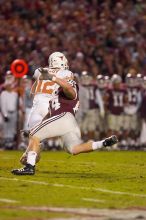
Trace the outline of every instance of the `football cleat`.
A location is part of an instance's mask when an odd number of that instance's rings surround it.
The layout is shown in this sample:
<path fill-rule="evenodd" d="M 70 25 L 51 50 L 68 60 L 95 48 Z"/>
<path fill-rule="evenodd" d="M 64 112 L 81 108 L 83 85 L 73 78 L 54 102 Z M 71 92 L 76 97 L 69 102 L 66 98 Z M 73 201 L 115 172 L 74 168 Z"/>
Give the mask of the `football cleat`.
<path fill-rule="evenodd" d="M 18 169 L 13 169 L 11 172 L 12 174 L 17 175 L 34 175 L 35 173 L 35 166 L 33 166 L 30 164 L 25 164 L 27 165 L 22 168 Z"/>
<path fill-rule="evenodd" d="M 103 143 L 103 146 L 106 147 L 114 145 L 114 144 L 118 143 L 118 139 L 116 135 L 112 135 L 112 136 L 105 139 Z"/>

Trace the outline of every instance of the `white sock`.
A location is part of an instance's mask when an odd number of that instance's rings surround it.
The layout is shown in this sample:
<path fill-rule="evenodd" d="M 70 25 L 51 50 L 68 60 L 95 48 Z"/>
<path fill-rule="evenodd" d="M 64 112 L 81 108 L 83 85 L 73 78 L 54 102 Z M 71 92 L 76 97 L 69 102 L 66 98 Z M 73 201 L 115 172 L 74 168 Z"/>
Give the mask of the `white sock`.
<path fill-rule="evenodd" d="M 104 146 L 103 145 L 104 140 L 100 141 L 94 142 L 93 141 L 92 146 L 93 151 L 99 149 L 100 149 Z"/>
<path fill-rule="evenodd" d="M 34 151 L 29 151 L 28 154 L 27 159 L 27 163 L 32 165 L 33 167 L 35 165 L 36 161 L 37 153 Z"/>

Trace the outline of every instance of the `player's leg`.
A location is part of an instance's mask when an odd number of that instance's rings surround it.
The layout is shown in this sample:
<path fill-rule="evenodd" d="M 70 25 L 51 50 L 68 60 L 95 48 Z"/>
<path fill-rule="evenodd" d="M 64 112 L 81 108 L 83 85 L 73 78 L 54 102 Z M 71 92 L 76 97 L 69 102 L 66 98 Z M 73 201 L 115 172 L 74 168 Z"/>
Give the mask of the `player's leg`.
<path fill-rule="evenodd" d="M 114 115 L 109 112 L 108 113 L 107 118 L 107 122 L 108 132 L 107 132 L 109 136 L 113 134 L 115 130 L 115 119 Z"/>
<path fill-rule="evenodd" d="M 36 106 L 32 108 L 30 112 L 30 115 L 28 117 L 27 125 L 29 129 L 30 130 L 39 124 L 40 124 L 43 118 L 41 114 L 40 115 L 39 106 Z"/>
<path fill-rule="evenodd" d="M 27 163 L 28 153 L 31 151 L 36 151 L 37 153 L 36 159 L 35 162 L 38 163 L 40 159 L 40 155 L 41 147 L 39 146 L 38 148 L 37 144 L 35 142 L 37 141 L 35 140 L 34 140 L 30 137 L 29 143 L 27 148 L 25 152 L 23 153 L 20 159 L 20 163 L 24 165 L 28 164 Z M 32 142 L 34 142 L 34 144 L 35 144 L 37 145 L 35 145 L 34 145 L 36 149 L 32 149 L 32 144 L 33 146 Z M 39 143 L 40 146 L 42 144 Z"/>
<path fill-rule="evenodd" d="M 82 141 L 80 136 L 80 132 L 77 127 L 72 131 L 67 134 L 66 134 L 62 137 L 64 145 L 64 149 L 69 153 L 73 155 L 76 155 L 82 153 L 87 153 L 93 151 L 100 150 L 98 149 L 104 148 L 108 146 L 111 146 L 117 143 L 118 141 L 117 137 L 114 135 L 111 136 L 102 140 L 96 141 L 88 141 L 84 143 Z"/>
<path fill-rule="evenodd" d="M 90 139 L 94 139 L 95 137 L 96 126 L 95 113 L 94 109 L 90 110 L 88 110 L 88 113 L 87 111 L 83 124 L 83 130 L 85 131 L 84 134 L 85 140 Z"/>
<path fill-rule="evenodd" d="M 116 136 L 114 135 L 110 137 L 103 140 L 97 141 L 88 141 L 84 143 L 83 144 L 83 140 L 81 138 L 81 133 L 78 125 L 73 115 L 70 114 L 69 117 L 69 122 L 70 129 L 68 129 L 68 133 L 67 131 L 64 135 L 61 135 L 62 141 L 63 141 L 64 149 L 69 153 L 76 155 L 80 153 L 85 153 L 93 151 L 100 149 L 104 147 L 111 146 L 117 143 L 118 141 Z"/>
<path fill-rule="evenodd" d="M 91 141 L 75 146 L 72 148 L 72 154 L 75 155 L 82 153 L 86 153 L 100 149 L 104 147 L 112 146 L 113 145 L 117 143 L 118 141 L 117 137 L 114 135 L 112 135 L 112 136 L 100 141 Z"/>
<path fill-rule="evenodd" d="M 48 112 L 48 103 L 44 102 L 45 103 L 39 103 L 38 101 L 38 103 L 34 105 L 29 113 L 28 120 L 27 122 L 28 130 L 23 130 L 22 133 L 23 131 L 23 135 L 27 140 L 28 143 L 28 139 L 30 131 L 33 127 L 33 129 L 40 124 L 45 116 Z M 24 166 L 27 162 L 28 152 L 33 150 L 30 150 L 30 143 L 29 143 L 27 148 L 25 152 L 23 154 L 20 159 L 20 161 Z M 38 154 L 37 153 L 36 161 L 37 163 L 40 159 L 40 150 Z M 32 142 L 32 140 L 29 141 Z M 32 144 L 31 145 L 32 147 Z"/>
<path fill-rule="evenodd" d="M 129 136 L 130 134 L 130 130 L 131 116 L 126 113 L 125 113 L 123 117 L 124 120 L 123 125 L 124 130 L 122 139 L 121 144 L 122 142 L 122 147 L 126 147 L 127 149 Z"/>
<path fill-rule="evenodd" d="M 131 120 L 132 118 L 131 123 L 131 131 L 133 132 L 130 132 L 134 134 L 132 136 L 134 147 L 138 146 L 138 141 L 140 134 L 141 121 L 139 116 L 137 112 L 136 113 L 132 115 Z"/>
<path fill-rule="evenodd" d="M 29 143 L 28 147 L 26 151 L 22 156 L 20 160 L 21 163 L 25 164 L 25 167 L 18 169 L 16 169 L 12 170 L 12 173 L 18 175 L 34 175 L 35 173 L 35 165 L 38 160 L 39 160 L 40 154 L 40 142 L 39 138 L 38 138 L 34 136 L 29 138 Z"/>
<path fill-rule="evenodd" d="M 144 119 L 142 119 L 142 124 L 141 129 L 140 136 L 139 140 L 140 138 L 140 145 L 144 146 L 145 148 L 146 144 L 146 120 Z"/>
<path fill-rule="evenodd" d="M 69 131 L 70 131 L 70 126 L 68 122 L 69 119 L 68 114 L 66 114 L 64 113 L 57 116 L 55 116 L 42 122 L 41 124 L 37 126 L 31 131 L 29 139 L 29 144 L 27 150 L 27 160 L 25 168 L 17 169 L 12 170 L 12 173 L 18 175 L 33 175 L 35 172 L 35 164 L 37 160 L 37 157 L 39 157 L 40 149 L 40 141 L 45 139 L 55 137 L 62 136 Z M 60 129 L 63 123 L 64 126 L 64 129 Z"/>
<path fill-rule="evenodd" d="M 119 140 L 123 139 L 122 138 L 122 134 L 123 130 L 124 120 L 123 115 L 117 115 L 109 113 L 108 116 L 108 135 L 111 136 L 113 134 L 117 135 Z M 117 149 L 117 146 L 116 147 Z"/>
<path fill-rule="evenodd" d="M 16 133 L 16 123 L 17 113 L 15 112 L 9 112 L 8 115 L 8 121 L 3 121 L 3 126 L 4 130 L 3 135 L 4 135 L 5 147 L 9 149 L 13 148 L 14 144 L 15 137 Z"/>
<path fill-rule="evenodd" d="M 88 112 L 86 112 L 85 114 L 84 112 L 84 117 L 82 119 L 81 126 L 81 130 L 83 139 L 87 139 L 88 135 Z"/>
<path fill-rule="evenodd" d="M 31 109 L 28 116 L 27 117 L 27 121 L 25 121 L 25 125 L 23 129 L 22 131 L 21 129 L 21 133 L 22 145 L 23 143 L 22 147 L 24 145 L 28 145 L 28 141 L 30 130 L 34 127 L 41 123 L 41 122 L 43 118 L 41 114 L 40 113 L 40 109 L 38 105 L 39 104 L 35 105 L 31 108 Z M 26 160 L 27 150 L 26 150 L 22 156 L 20 160 L 20 162 L 24 164 Z M 20 146 L 21 148 L 21 143 Z"/>
<path fill-rule="evenodd" d="M 90 112 L 88 120 L 88 136 L 89 138 L 87 139 L 95 139 L 97 131 L 98 126 L 96 126 L 100 124 L 98 124 L 99 120 L 98 118 L 98 114 L 96 110 L 97 109 L 88 110 L 90 111 Z"/>

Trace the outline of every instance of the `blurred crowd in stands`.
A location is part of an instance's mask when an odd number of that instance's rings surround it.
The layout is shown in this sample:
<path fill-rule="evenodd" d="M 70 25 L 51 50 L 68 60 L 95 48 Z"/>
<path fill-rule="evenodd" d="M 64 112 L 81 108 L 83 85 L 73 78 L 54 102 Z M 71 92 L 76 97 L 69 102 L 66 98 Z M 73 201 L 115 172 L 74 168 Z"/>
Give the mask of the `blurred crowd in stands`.
<path fill-rule="evenodd" d="M 14 139 L 20 142 L 15 134 L 19 126 L 22 130 L 25 126 L 26 119 L 32 105 L 32 101 L 29 96 L 29 92 L 32 82 L 32 76 L 35 69 L 40 66 L 46 66 L 48 62 L 48 58 L 49 54 L 55 51 L 59 51 L 64 52 L 69 61 L 70 70 L 75 73 L 80 85 L 80 110 L 77 116 L 77 120 L 79 121 L 84 139 L 92 138 L 96 137 L 101 138 L 114 132 L 118 134 L 120 141 L 120 147 L 124 147 L 131 146 L 136 148 L 145 146 L 146 140 L 141 140 L 146 127 L 145 122 L 146 116 L 146 112 L 144 108 L 146 104 L 145 90 L 146 60 L 146 1 L 142 0 L 79 0 L 54 0 L 50 1 L 36 0 L 23 0 L 19 1 L 11 0 L 8 1 L 0 0 L 0 18 L 1 22 L 0 29 L 0 81 L 1 97 L 4 96 L 4 102 L 13 103 L 9 110 L 10 117 L 2 115 L 0 121 L 1 139 L 5 139 L 5 143 L 10 143 L 9 138 Z M 18 58 L 22 58 L 26 60 L 29 65 L 29 69 L 28 78 L 22 79 L 19 86 L 16 79 L 13 86 L 7 83 L 8 73 L 11 62 Z M 112 108 L 111 103 L 115 103 L 119 105 L 118 114 Z M 13 93 L 12 98 L 5 99 L 5 92 Z M 12 134 L 6 134 L 10 127 L 13 128 Z M 10 118 L 13 118 L 13 123 L 8 125 Z M 58 139 L 54 145 L 58 146 Z M 0 107 L 4 106 L 1 100 Z M 20 110 L 17 113 L 18 105 Z M 19 118 L 19 125 L 16 124 Z M 17 96 L 20 97 L 18 102 Z"/>

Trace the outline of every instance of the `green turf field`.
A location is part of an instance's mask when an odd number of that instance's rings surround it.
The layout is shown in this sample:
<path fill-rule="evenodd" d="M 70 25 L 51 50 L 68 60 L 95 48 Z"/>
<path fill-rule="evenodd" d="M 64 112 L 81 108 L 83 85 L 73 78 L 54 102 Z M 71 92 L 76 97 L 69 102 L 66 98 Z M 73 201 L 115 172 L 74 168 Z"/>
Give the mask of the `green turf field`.
<path fill-rule="evenodd" d="M 10 151 L 0 151 L 0 219 L 43 219 L 63 217 L 68 219 L 75 213 L 62 211 L 56 212 L 48 208 L 51 207 L 76 208 L 111 208 L 122 209 L 127 208 L 131 209 L 136 207 L 146 208 L 146 152 L 121 152 L 117 151 L 111 152 L 97 152 L 76 156 L 70 156 L 69 154 L 62 152 L 43 152 L 40 163 L 37 165 L 36 174 L 35 176 L 15 176 L 10 173 L 11 169 L 20 167 L 19 158 L 22 152 Z M 34 210 L 30 212 L 29 208 Z M 40 210 L 44 208 L 45 210 Z"/>

